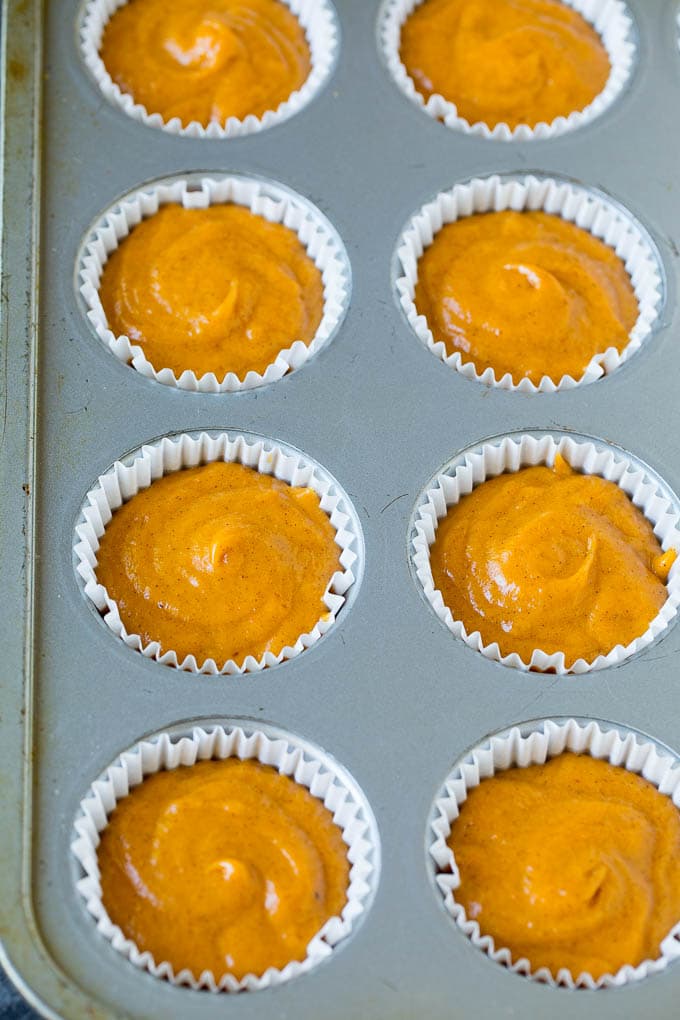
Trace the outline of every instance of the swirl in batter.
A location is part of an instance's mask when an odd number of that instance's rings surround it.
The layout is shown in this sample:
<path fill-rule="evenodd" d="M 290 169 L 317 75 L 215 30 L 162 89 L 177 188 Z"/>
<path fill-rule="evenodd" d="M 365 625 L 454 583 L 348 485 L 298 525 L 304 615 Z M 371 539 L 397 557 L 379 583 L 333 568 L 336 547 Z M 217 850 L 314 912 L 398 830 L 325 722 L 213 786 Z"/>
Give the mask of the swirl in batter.
<path fill-rule="evenodd" d="M 614 346 L 620 353 L 629 343 L 629 334 L 638 317 L 638 306 L 631 280 L 616 253 L 592 234 L 557 216 L 543 212 L 503 212 L 467 216 L 443 227 L 419 260 L 415 300 L 418 313 L 425 316 L 435 340 L 444 342 L 449 356 L 458 350 L 464 362 L 472 362 L 480 374 L 490 366 L 498 379 L 509 372 L 516 384 L 526 377 L 537 385 L 545 375 L 557 382 L 566 374 L 579 379 L 593 357 Z"/>
<path fill-rule="evenodd" d="M 260 976 L 270 967 L 283 968 L 288 962 L 305 959 L 308 944 L 329 918 L 340 914 L 347 900 L 349 869 L 346 846 L 329 810 L 303 786 L 254 760 L 226 759 L 154 774 L 118 803 L 102 836 L 98 853 L 103 899 L 109 916 L 142 951 L 149 950 L 157 963 L 170 962 L 176 972 L 188 967 L 196 978 L 207 969 L 218 980 L 227 973 L 240 979 L 249 972 Z"/>
<path fill-rule="evenodd" d="M 660 944 L 680 918 L 680 815 L 673 802 L 640 776 L 587 755 L 565 753 L 544 764 L 501 771 L 469 792 L 447 842 L 454 854 L 462 883 L 453 896 L 478 923 L 482 934 L 493 936 L 496 948 L 509 947 L 514 961 L 527 957 L 534 970 L 545 966 L 554 974 L 566 967 L 575 978 L 584 971 L 595 978 L 660 955 Z"/>
<path fill-rule="evenodd" d="M 163 651 L 174 650 L 180 660 L 193 653 L 199 664 L 211 657 L 221 667 L 231 658 L 240 664 L 248 654 L 258 659 L 267 651 L 278 654 L 330 613 L 323 600 L 334 573 L 342 569 L 334 529 L 313 489 L 292 486 L 239 464 L 218 462 L 165 475 L 121 506 L 113 515 L 100 542 L 96 576 L 115 602 L 128 633 L 140 634 L 144 644 L 158 640 Z"/>
<path fill-rule="evenodd" d="M 597 32 L 578 12 L 558 0 L 426 0 L 409 16 L 401 31 L 400 57 L 421 96 L 426 100 L 437 93 L 456 106 L 458 114 L 470 123 L 483 122 L 492 128 L 503 122 L 512 129 L 521 123 L 532 127 L 584 109 L 604 90 L 611 68 L 608 54 Z"/>
<path fill-rule="evenodd" d="M 270 222 L 237 205 L 217 205 L 202 209 L 187 209 L 170 203 L 134 228 L 105 263 L 99 293 L 109 327 L 117 336 L 125 335 L 142 350 L 155 369 L 170 368 L 178 375 L 189 369 L 199 377 L 211 371 L 221 381 L 229 371 L 243 379 L 249 370 L 261 372 L 297 340 L 309 345 L 317 331 L 323 312 L 323 284 L 321 274 L 294 232 L 282 224 Z"/>
<path fill-rule="evenodd" d="M 598 476 L 575 473 L 558 454 L 555 470 L 544 466 L 530 467 L 485 481 L 448 510 L 439 525 L 430 555 L 434 581 L 455 620 L 461 620 L 469 634 L 478 630 L 485 644 L 498 643 L 502 656 L 517 652 L 527 662 L 537 647 L 550 654 L 563 651 L 568 666 L 580 657 L 590 661 L 640 637 L 658 614 L 667 597 L 666 580 L 676 555 L 673 549 L 663 552 L 650 524 L 619 486 Z"/>
<path fill-rule="evenodd" d="M 185 125 L 191 122 L 224 124 L 231 117 L 262 116 L 267 110 L 275 110 L 303 85 L 311 70 L 310 52 L 303 28 L 287 6 L 278 0 L 185 0 L 171 5 L 164 0 L 129 0 L 115 11 L 105 28 L 99 55 L 114 82 L 150 113 L 158 113 L 167 121 L 176 117 Z"/>

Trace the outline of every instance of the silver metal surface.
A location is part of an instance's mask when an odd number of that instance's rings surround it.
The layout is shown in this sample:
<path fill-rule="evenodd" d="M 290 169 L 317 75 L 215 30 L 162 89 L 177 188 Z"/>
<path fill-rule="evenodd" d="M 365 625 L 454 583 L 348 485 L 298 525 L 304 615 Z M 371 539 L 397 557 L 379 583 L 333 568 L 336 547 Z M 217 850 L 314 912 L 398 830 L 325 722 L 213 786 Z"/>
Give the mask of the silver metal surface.
<path fill-rule="evenodd" d="M 550 142 L 507 144 L 467 138 L 432 121 L 399 93 L 380 62 L 375 45 L 376 0 L 336 0 L 342 34 L 340 60 L 330 84 L 305 111 L 274 130 L 227 142 L 178 139 L 135 123 L 104 101 L 80 60 L 76 42 L 77 0 L 51 0 L 40 31 L 41 0 L 8 0 L 4 8 L 5 82 L 3 289 L 1 400 L 2 696 L 0 874 L 3 952 L 16 980 L 45 1014 L 65 1017 L 349 1019 L 547 1017 L 556 1020 L 676 1017 L 680 998 L 680 967 L 615 992 L 565 992 L 533 984 L 492 963 L 457 931 L 432 892 L 425 851 L 428 815 L 436 791 L 462 751 L 494 731 L 536 716 L 590 716 L 628 725 L 680 750 L 680 628 L 618 668 L 580 677 L 529 676 L 486 660 L 450 636 L 423 601 L 408 570 L 408 525 L 418 493 L 440 465 L 487 435 L 529 427 L 571 429 L 618 444 L 650 465 L 677 492 L 680 488 L 680 352 L 677 309 L 680 206 L 678 201 L 680 66 L 673 0 L 630 0 L 639 28 L 639 61 L 631 86 L 608 114 L 585 129 Z M 182 721 L 236 717 L 268 722 L 307 737 L 345 765 L 365 793 L 377 818 L 383 853 L 380 887 L 364 924 L 328 965 L 272 991 L 220 997 L 174 989 L 134 969 L 97 935 L 73 888 L 72 821 L 84 789 L 120 752 L 146 734 Z M 167 431 L 226 428 L 257 432 L 302 449 L 331 472 L 352 498 L 364 530 L 367 569 L 353 606 L 320 644 L 283 668 L 250 677 L 192 677 L 133 655 L 88 610 L 71 563 L 73 523 L 90 482 L 120 455 Z M 73 288 L 74 261 L 87 226 L 115 197 L 154 177 L 195 170 L 248 172 L 280 180 L 313 201 L 339 230 L 353 266 L 353 295 L 347 318 L 334 340 L 300 371 L 269 387 L 234 395 L 187 394 L 148 381 L 112 357 L 85 325 Z M 396 304 L 389 272 L 402 224 L 429 196 L 475 174 L 529 169 L 565 174 L 616 197 L 649 228 L 664 258 L 669 287 L 661 328 L 632 360 L 609 379 L 569 392 L 531 397 L 485 389 L 438 362 L 415 338 Z"/>

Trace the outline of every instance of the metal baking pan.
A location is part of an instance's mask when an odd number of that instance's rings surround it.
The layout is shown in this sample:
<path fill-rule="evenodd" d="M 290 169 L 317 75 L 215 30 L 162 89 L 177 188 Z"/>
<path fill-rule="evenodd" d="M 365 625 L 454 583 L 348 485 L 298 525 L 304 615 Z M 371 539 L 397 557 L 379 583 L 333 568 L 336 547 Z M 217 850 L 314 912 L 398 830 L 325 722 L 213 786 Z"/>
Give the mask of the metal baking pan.
<path fill-rule="evenodd" d="M 435 794 L 455 759 L 489 733 L 538 716 L 596 717 L 635 727 L 680 752 L 680 627 L 622 666 L 580 677 L 525 674 L 488 661 L 453 638 L 424 603 L 409 570 L 408 526 L 418 494 L 434 472 L 458 452 L 488 436 L 524 428 L 567 429 L 605 439 L 635 454 L 680 492 L 680 349 L 676 308 L 680 206 L 678 199 L 680 67 L 674 1 L 629 0 L 638 26 L 639 62 L 628 90 L 604 116 L 585 128 L 551 141 L 507 144 L 464 136 L 429 119 L 397 91 L 376 52 L 376 0 L 335 0 L 342 33 L 339 63 L 328 86 L 304 111 L 283 125 L 252 136 L 221 142 L 178 138 L 137 124 L 104 101 L 80 59 L 76 38 L 78 1 L 8 0 L 4 8 L 3 307 L 0 371 L 2 502 L 0 517 L 3 580 L 0 772 L 4 811 L 0 842 L 3 962 L 26 997 L 47 1017 L 296 1018 L 300 1020 L 550 1016 L 553 1020 L 675 1016 L 680 995 L 680 966 L 614 992 L 567 992 L 532 983 L 491 962 L 455 929 L 433 887 L 426 857 L 426 825 Z M 75 865 L 69 850 L 76 807 L 89 784 L 122 750 L 153 730 L 240 717 L 283 727 L 318 744 L 350 770 L 375 811 L 383 847 L 380 883 L 371 911 L 354 936 L 312 973 L 272 990 L 222 997 L 175 988 L 135 970 L 98 936 L 74 889 Z M 100 472 L 122 455 L 169 431 L 227 428 L 257 432 L 301 449 L 330 470 L 354 501 L 366 542 L 365 574 L 353 606 L 319 645 L 284 666 L 250 677 L 189 676 L 146 660 L 113 639 L 84 601 L 72 564 L 72 531 L 84 495 Z M 234 395 L 186 394 L 148 381 L 115 360 L 89 330 L 76 299 L 73 267 L 85 230 L 102 209 L 143 181 L 192 170 L 247 172 L 281 181 L 315 202 L 340 232 L 353 266 L 353 294 L 347 318 L 333 341 L 300 371 L 268 387 Z M 399 231 L 413 211 L 435 193 L 475 174 L 531 170 L 558 173 L 604 190 L 622 202 L 649 229 L 663 256 L 668 286 L 661 328 L 623 368 L 605 380 L 567 392 L 525 397 L 472 383 L 437 360 L 415 338 L 395 300 L 390 268 Z"/>

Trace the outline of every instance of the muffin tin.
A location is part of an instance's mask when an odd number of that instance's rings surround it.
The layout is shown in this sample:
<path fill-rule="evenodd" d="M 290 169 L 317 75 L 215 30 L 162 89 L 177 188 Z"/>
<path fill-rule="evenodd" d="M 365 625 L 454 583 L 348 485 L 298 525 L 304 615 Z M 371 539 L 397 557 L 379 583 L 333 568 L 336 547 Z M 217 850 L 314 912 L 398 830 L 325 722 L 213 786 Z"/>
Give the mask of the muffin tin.
<path fill-rule="evenodd" d="M 676 493 L 680 490 L 680 356 L 677 297 L 680 208 L 676 196 L 680 148 L 677 124 L 680 79 L 675 0 L 629 0 L 638 30 L 636 71 L 623 95 L 594 122 L 552 140 L 499 142 L 447 130 L 400 93 L 379 55 L 376 0 L 335 0 L 341 39 L 337 66 L 327 86 L 305 109 L 276 127 L 227 141 L 178 137 L 138 123 L 104 100 L 79 54 L 77 1 L 10 0 L 5 6 L 3 270 L 7 275 L 0 369 L 3 414 L 1 542 L 4 586 L 0 636 L 3 653 L 1 771 L 6 805 L 0 835 L 3 959 L 19 987 L 44 1015 L 69 1017 L 203 1017 L 364 1019 L 535 1016 L 557 1018 L 672 1017 L 680 994 L 680 964 L 614 991 L 567 991 L 531 982 L 487 958 L 455 927 L 433 882 L 428 817 L 453 763 L 492 733 L 540 717 L 594 718 L 628 726 L 680 751 L 680 627 L 670 627 L 660 640 L 618 666 L 579 676 L 528 674 L 485 659 L 449 633 L 426 604 L 409 567 L 409 526 L 418 497 L 430 479 L 462 450 L 504 433 L 559 429 L 601 439 L 637 456 Z M 219 996 L 172 986 L 132 967 L 98 934 L 75 889 L 81 871 L 70 850 L 78 807 L 90 784 L 128 747 L 161 730 L 175 734 L 240 720 L 253 727 L 273 726 L 320 747 L 350 772 L 374 812 L 383 850 L 377 892 L 363 922 L 313 971 L 274 989 Z M 225 429 L 254 433 L 304 451 L 338 480 L 357 512 L 365 540 L 365 572 L 355 597 L 323 640 L 287 664 L 249 676 L 196 676 L 165 668 L 117 642 L 87 604 L 75 574 L 71 540 L 84 495 L 109 464 L 170 432 Z M 297 371 L 267 386 L 234 394 L 189 393 L 151 381 L 113 358 L 82 317 L 75 280 L 77 255 L 89 226 L 113 202 L 151 180 L 192 172 L 253 175 L 280 182 L 319 207 L 349 252 L 353 283 L 348 315 L 334 339 Z M 433 357 L 413 333 L 400 307 L 391 270 L 401 228 L 430 197 L 476 176 L 533 172 L 566 177 L 615 197 L 649 230 L 663 261 L 667 285 L 657 331 L 610 377 L 563 392 L 526 395 L 481 386 Z"/>

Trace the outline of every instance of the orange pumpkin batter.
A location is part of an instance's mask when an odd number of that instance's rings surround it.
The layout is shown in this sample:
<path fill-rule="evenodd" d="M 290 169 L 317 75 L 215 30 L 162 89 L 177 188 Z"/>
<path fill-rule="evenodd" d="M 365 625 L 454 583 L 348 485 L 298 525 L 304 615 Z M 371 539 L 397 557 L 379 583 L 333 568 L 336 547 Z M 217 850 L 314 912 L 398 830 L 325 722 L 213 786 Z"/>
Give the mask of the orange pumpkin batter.
<path fill-rule="evenodd" d="M 497 642 L 503 655 L 519 653 L 526 662 L 537 647 L 548 653 L 563 652 L 568 666 L 580 657 L 588 661 L 609 653 L 618 643 L 625 646 L 643 634 L 668 597 L 665 582 L 676 555 L 673 549 L 663 553 L 649 522 L 617 485 L 595 475 L 582 475 L 572 471 L 559 456 L 554 470 L 544 466 L 530 467 L 485 481 L 451 508 L 440 523 L 430 552 L 433 578 L 455 620 L 462 621 L 468 633 L 479 631 L 485 644 Z"/>
<path fill-rule="evenodd" d="M 171 203 L 135 227 L 104 265 L 99 294 L 110 329 L 118 336 L 125 335 L 140 348 L 157 371 L 168 366 L 178 375 L 188 368 L 198 376 L 211 372 L 221 381 L 229 371 L 243 379 L 249 370 L 263 373 L 282 351 L 298 340 L 310 345 L 322 318 L 324 297 L 322 275 L 291 228 L 268 221 L 237 205 L 217 205 L 202 209 L 187 209 Z"/>
<path fill-rule="evenodd" d="M 310 50 L 301 24 L 281 0 L 187 0 L 169 5 L 166 0 L 129 0 L 112 15 L 103 33 L 100 55 L 110 76 L 123 92 L 129 94 L 150 113 L 159 113 L 167 121 L 176 117 L 185 125 L 191 122 L 224 124 L 229 117 L 262 116 L 267 110 L 275 110 L 303 85 L 311 70 Z"/>
<path fill-rule="evenodd" d="M 248 654 L 260 658 L 267 650 L 277 654 L 329 614 L 323 598 L 335 571 L 341 570 L 335 532 L 313 489 L 295 487 L 236 463 L 219 462 L 166 475 L 132 498 L 115 512 L 101 540 L 96 575 L 116 603 L 127 632 L 141 635 L 143 642 L 159 641 L 163 651 L 176 650 L 179 660 L 192 653 L 199 664 L 211 657 L 221 668 L 230 658 L 240 664 Z"/>
<path fill-rule="evenodd" d="M 453 894 L 471 919 L 477 919 L 482 934 L 493 936 L 496 948 L 509 947 L 514 961 L 526 957 L 534 970 L 545 966 L 554 974 L 566 967 L 575 978 L 584 971 L 595 978 L 660 956 L 660 944 L 680 919 L 680 814 L 672 801 L 640 776 L 587 755 L 564 754 L 544 764 L 502 771 L 469 792 L 448 840 L 460 871 L 461 885 Z"/>
<path fill-rule="evenodd" d="M 329 918 L 340 914 L 347 900 L 349 869 L 346 846 L 329 810 L 304 787 L 260 762 L 231 759 L 206 762 L 152 775 L 117 805 L 103 834 L 98 852 L 103 902 L 110 917 L 141 950 L 150 950 L 156 962 L 169 961 L 176 972 L 188 967 L 196 978 L 206 969 L 218 980 L 227 973 L 240 979 L 249 972 L 260 976 L 271 966 L 282 968 L 292 960 L 304 960 L 308 943 Z"/>
<path fill-rule="evenodd" d="M 502 122 L 512 129 L 521 123 L 532 127 L 585 109 L 605 87 L 611 69 L 608 54 L 598 34 L 580 14 L 557 0 L 425 0 L 410 16 L 402 27 L 400 57 L 417 90 L 426 99 L 437 93 L 456 106 L 458 114 L 470 123 L 483 122 L 492 128 Z"/>
<path fill-rule="evenodd" d="M 443 227 L 419 261 L 415 300 L 418 313 L 425 316 L 435 340 L 443 342 L 449 355 L 459 350 L 464 362 L 472 362 L 480 374 L 490 366 L 498 379 L 509 372 L 516 384 L 525 377 L 538 384 L 544 375 L 557 382 L 566 374 L 579 379 L 594 356 L 612 346 L 622 352 L 638 316 L 638 303 L 627 271 L 615 252 L 592 234 L 557 216 L 539 212 L 503 212 L 467 216 Z"/>

